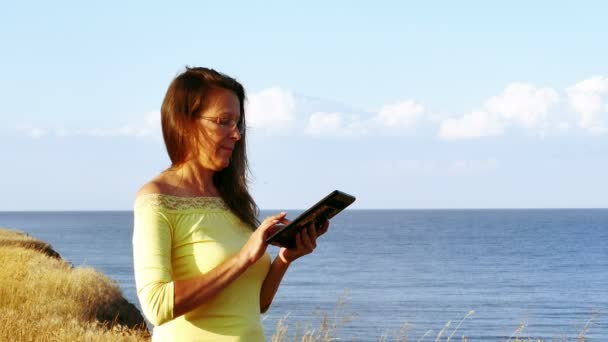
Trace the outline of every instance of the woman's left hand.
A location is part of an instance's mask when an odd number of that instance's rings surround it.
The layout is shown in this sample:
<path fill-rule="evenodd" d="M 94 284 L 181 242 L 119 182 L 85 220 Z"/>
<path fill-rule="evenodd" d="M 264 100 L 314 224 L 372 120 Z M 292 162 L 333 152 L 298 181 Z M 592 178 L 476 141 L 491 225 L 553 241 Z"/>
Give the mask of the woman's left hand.
<path fill-rule="evenodd" d="M 283 248 L 280 249 L 278 256 L 283 262 L 290 263 L 302 256 L 309 254 L 316 248 L 316 239 L 327 231 L 329 227 L 329 220 L 326 220 L 321 227 L 317 229 L 312 223 L 296 235 L 296 247 L 291 249 Z"/>

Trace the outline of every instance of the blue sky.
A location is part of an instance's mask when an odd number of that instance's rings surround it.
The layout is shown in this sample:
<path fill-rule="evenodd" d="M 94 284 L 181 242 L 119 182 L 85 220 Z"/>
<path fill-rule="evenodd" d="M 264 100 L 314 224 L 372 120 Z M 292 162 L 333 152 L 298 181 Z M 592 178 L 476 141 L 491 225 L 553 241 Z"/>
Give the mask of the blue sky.
<path fill-rule="evenodd" d="M 608 7 L 604 2 L 513 1 L 502 3 L 475 1 L 449 2 L 378 2 L 334 1 L 229 3 L 209 2 L 99 2 L 91 5 L 80 2 L 24 2 L 4 6 L 0 14 L 0 95 L 0 153 L 2 160 L 0 210 L 129 210 L 138 187 L 169 165 L 160 135 L 159 107 L 169 82 L 187 65 L 212 67 L 240 79 L 248 91 L 249 151 L 253 175 L 251 189 L 261 209 L 305 208 L 336 187 L 359 197 L 353 208 L 505 208 L 606 207 L 608 134 L 608 25 L 604 17 Z"/>

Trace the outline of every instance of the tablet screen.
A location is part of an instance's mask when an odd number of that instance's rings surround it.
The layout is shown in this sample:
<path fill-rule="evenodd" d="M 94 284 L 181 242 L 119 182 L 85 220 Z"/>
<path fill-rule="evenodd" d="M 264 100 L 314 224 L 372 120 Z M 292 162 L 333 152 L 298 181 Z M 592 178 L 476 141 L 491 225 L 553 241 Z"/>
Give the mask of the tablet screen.
<path fill-rule="evenodd" d="M 332 218 L 355 201 L 355 197 L 338 190 L 335 190 L 296 218 L 287 225 L 267 238 L 268 243 L 283 247 L 292 248 L 296 247 L 295 240 L 295 236 L 302 228 L 309 226 L 312 222 L 318 229 L 327 220 Z"/>

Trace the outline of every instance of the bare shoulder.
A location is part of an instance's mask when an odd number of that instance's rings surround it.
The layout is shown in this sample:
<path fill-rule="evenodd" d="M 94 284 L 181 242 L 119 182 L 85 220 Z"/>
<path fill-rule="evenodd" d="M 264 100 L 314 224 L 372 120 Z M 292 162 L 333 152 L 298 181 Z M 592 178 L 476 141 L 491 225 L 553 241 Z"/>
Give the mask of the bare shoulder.
<path fill-rule="evenodd" d="M 162 174 L 144 184 L 138 191 L 136 195 L 136 198 L 143 195 L 154 194 L 171 194 L 167 191 L 170 187 L 166 178 L 163 174 Z"/>
<path fill-rule="evenodd" d="M 139 197 L 143 195 L 154 194 L 159 194 L 163 193 L 162 190 L 163 189 L 162 184 L 160 184 L 156 181 L 153 180 L 143 185 L 139 190 L 136 195 L 136 197 Z"/>

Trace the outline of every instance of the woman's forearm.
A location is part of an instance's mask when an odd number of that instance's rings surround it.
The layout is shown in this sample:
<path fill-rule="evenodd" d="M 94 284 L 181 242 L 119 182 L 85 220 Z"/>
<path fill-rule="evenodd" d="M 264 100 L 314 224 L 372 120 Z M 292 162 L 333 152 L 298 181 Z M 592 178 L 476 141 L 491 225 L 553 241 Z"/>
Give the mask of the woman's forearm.
<path fill-rule="evenodd" d="M 267 275 L 262 285 L 260 296 L 260 309 L 262 313 L 266 312 L 270 306 L 282 280 L 284 275 L 288 268 L 290 263 L 282 259 L 280 255 L 275 258 Z"/>
<path fill-rule="evenodd" d="M 238 253 L 210 271 L 202 275 L 190 279 L 174 281 L 174 298 L 173 313 L 175 318 L 194 309 L 223 290 L 229 284 L 235 280 L 249 267 L 259 260 L 265 253 L 267 246 L 265 239 L 269 230 L 273 229 L 276 224 L 283 221 L 286 214 L 287 213 L 283 212 L 279 214 L 267 217 L 257 229 L 253 233 Z"/>
<path fill-rule="evenodd" d="M 197 277 L 183 280 L 174 280 L 174 295 L 173 318 L 178 317 L 194 309 L 223 290 L 228 285 L 235 280 L 251 265 L 251 261 L 240 252 L 210 271 Z"/>

